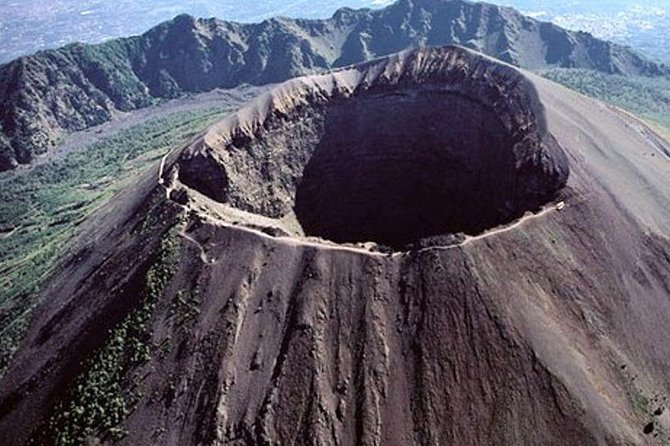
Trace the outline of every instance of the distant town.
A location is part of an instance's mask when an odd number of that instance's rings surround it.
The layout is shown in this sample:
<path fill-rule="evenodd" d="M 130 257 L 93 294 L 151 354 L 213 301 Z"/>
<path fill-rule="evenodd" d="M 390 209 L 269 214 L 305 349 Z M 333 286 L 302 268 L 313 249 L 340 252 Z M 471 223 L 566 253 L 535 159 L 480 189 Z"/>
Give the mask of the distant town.
<path fill-rule="evenodd" d="M 524 13 L 539 20 L 550 21 L 560 26 L 568 29 L 586 31 L 597 37 L 632 47 L 653 59 L 664 62 L 670 62 L 670 36 L 667 31 L 670 27 L 670 5 L 666 8 L 652 4 L 651 6 L 633 5 L 624 10 L 599 13 L 595 12 L 557 13 L 551 11 L 559 10 L 556 6 L 550 11 L 545 10 L 521 9 Z M 568 6 L 558 3 L 564 12 Z M 508 2 L 513 5 L 515 1 Z"/>

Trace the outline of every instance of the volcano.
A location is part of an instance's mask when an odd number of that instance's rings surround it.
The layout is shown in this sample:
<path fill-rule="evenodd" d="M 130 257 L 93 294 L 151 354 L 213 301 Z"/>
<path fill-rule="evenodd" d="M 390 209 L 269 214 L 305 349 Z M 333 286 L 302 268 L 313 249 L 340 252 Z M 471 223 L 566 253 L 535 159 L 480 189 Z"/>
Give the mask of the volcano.
<path fill-rule="evenodd" d="M 668 143 L 631 115 L 460 46 L 415 49 L 328 73 L 293 79 L 269 91 L 174 152 L 85 224 L 69 259 L 64 259 L 43 293 L 44 302 L 0 386 L 0 439 L 5 444 L 166 444 L 473 445 L 504 444 L 592 445 L 660 444 L 668 439 L 669 417 L 665 407 L 670 386 L 670 199 L 670 149 Z"/>

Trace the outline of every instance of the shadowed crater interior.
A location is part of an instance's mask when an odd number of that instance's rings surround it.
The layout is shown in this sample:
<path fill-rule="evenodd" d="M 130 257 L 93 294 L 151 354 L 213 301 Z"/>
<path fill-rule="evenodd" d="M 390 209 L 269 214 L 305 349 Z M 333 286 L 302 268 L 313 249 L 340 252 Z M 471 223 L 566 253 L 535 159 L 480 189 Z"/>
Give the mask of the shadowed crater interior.
<path fill-rule="evenodd" d="M 467 97 L 443 92 L 425 91 L 375 96 L 361 101 L 350 101 L 330 108 L 327 115 L 324 136 L 306 167 L 296 194 L 296 214 L 306 233 L 339 242 L 373 241 L 393 246 L 401 246 L 426 236 L 460 232 L 473 234 L 504 222 L 525 209 L 519 209 L 514 196 L 517 183 L 514 173 L 513 138 L 492 110 Z"/>

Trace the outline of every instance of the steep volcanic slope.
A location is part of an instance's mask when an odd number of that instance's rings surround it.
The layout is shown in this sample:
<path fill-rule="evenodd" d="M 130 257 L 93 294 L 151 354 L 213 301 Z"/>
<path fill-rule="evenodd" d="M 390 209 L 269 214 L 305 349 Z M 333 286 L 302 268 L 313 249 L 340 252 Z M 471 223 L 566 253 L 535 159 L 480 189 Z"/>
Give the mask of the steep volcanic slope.
<path fill-rule="evenodd" d="M 44 294 L 48 297 L 0 387 L 0 439 L 3 443 L 70 444 L 116 438 L 123 444 L 477 444 L 663 444 L 670 421 L 664 409 L 670 389 L 670 334 L 665 328 L 670 312 L 670 162 L 659 149 L 668 145 L 633 118 L 556 85 L 459 47 L 407 52 L 331 74 L 295 79 L 262 96 L 170 157 L 89 224 L 79 242 L 81 252 L 61 267 Z M 371 243 L 336 243 L 308 236 L 391 244 L 392 251 Z M 411 237 L 415 250 L 400 248 Z"/>
<path fill-rule="evenodd" d="M 0 170 L 8 169 L 19 163 L 26 163 L 55 144 L 64 131 L 79 130 L 108 120 L 115 112 L 143 107 L 158 98 L 171 98 L 190 92 L 200 92 L 219 87 L 233 87 L 243 83 L 262 84 L 283 81 L 294 76 L 359 62 L 414 47 L 429 45 L 460 44 L 527 69 L 555 67 L 592 69 L 607 73 L 655 76 L 668 75 L 668 69 L 640 57 L 628 49 L 596 39 L 589 34 L 572 32 L 523 16 L 513 9 L 462 0 L 401 0 L 382 10 L 340 10 L 329 20 L 307 20 L 273 19 L 257 24 L 242 24 L 180 16 L 149 31 L 141 36 L 111 41 L 100 45 L 75 45 L 22 58 L 0 67 Z"/>

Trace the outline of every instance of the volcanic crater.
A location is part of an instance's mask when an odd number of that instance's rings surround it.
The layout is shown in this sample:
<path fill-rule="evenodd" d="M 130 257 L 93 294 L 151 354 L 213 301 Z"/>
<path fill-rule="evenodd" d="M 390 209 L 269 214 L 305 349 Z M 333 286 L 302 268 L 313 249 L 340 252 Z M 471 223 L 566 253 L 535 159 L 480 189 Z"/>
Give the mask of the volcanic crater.
<path fill-rule="evenodd" d="M 554 198 L 567 182 L 569 171 L 566 155 L 546 129 L 544 112 L 533 86 L 515 70 L 456 47 L 401 53 L 382 66 L 374 61 L 355 72 L 346 69 L 327 76 L 314 76 L 290 82 L 264 96 L 219 125 L 183 153 L 179 166 L 180 181 L 221 203 L 265 217 L 295 221 L 300 224 L 284 230 L 297 236 L 315 236 L 335 242 L 373 242 L 399 249 L 425 237 L 458 233 L 472 235 L 512 221 L 528 211 L 535 211 Z"/>
<path fill-rule="evenodd" d="M 173 152 L 84 222 L 79 238 L 40 294 L 43 303 L 0 386 L 0 444 L 47 444 L 52 427 L 93 444 L 112 442 L 112 431 L 124 435 L 119 444 L 211 445 L 306 444 L 606 445 L 657 444 L 645 428 L 653 419 L 654 433 L 670 431 L 668 413 L 655 414 L 670 389 L 670 332 L 665 329 L 670 311 L 670 164 L 651 154 L 669 145 L 637 119 L 535 76 L 458 47 L 415 50 L 329 74 L 304 77 L 282 84 Z M 465 242 L 455 249 L 419 249 L 386 254 L 304 238 L 315 235 L 336 242 L 371 240 L 397 247 L 422 237 L 460 231 L 473 234 L 540 208 L 558 194 L 565 203 L 560 213 L 556 205 Z M 90 378 L 86 366 L 112 347 L 123 356 L 101 375 L 113 377 L 112 398 L 97 398 L 100 380 Z M 119 335 L 142 314 L 137 335 L 117 345 Z M 113 426 L 105 408 L 128 404 Z M 119 373 L 138 350 L 146 359 Z M 80 395 L 81 383 L 92 382 L 92 392 Z M 569 197 L 561 192 L 569 177 Z"/>

